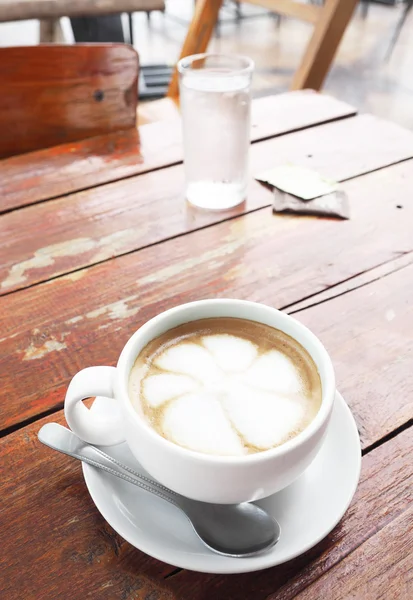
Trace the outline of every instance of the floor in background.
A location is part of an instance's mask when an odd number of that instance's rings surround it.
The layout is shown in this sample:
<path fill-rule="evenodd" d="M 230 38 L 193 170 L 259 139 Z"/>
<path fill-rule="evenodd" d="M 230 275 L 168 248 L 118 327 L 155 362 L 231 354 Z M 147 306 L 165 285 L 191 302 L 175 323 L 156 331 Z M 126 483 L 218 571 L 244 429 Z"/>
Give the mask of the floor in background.
<path fill-rule="evenodd" d="M 361 9 L 357 10 L 343 40 L 332 69 L 323 90 L 354 105 L 362 112 L 370 112 L 387 118 L 413 129 L 413 44 L 411 38 L 413 31 L 413 15 L 407 20 L 390 60 L 385 58 L 397 22 L 403 8 L 371 4 L 366 18 L 362 18 Z M 256 73 L 254 81 L 254 96 L 260 96 L 288 90 L 293 73 L 300 61 L 311 32 L 311 26 L 297 20 L 286 18 L 279 20 L 266 12 L 247 5 L 242 5 L 242 13 L 253 16 L 236 24 L 233 18 L 234 12 L 227 7 L 223 12 L 219 33 L 212 42 L 210 49 L 214 51 L 243 53 L 251 56 L 256 62 Z M 179 53 L 193 5 L 193 0 L 175 0 L 167 4 L 167 14 L 153 13 L 148 21 L 146 14 L 135 13 L 134 18 L 135 45 L 140 54 L 142 64 L 173 62 Z M 0 24 L 0 46 L 38 43 L 38 24 L 34 20 L 18 23 Z"/>

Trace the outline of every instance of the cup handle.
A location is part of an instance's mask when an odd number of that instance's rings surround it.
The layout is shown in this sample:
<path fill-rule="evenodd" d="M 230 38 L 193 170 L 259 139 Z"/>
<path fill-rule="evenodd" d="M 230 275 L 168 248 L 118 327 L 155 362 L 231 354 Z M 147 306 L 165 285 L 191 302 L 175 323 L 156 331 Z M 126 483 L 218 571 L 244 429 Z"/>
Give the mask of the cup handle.
<path fill-rule="evenodd" d="M 106 419 L 93 414 L 82 402 L 86 397 L 101 396 L 114 399 L 114 383 L 116 375 L 116 367 L 98 366 L 83 369 L 74 376 L 70 383 L 65 397 L 64 408 L 66 420 L 71 430 L 84 441 L 96 445 L 115 445 L 125 440 L 122 418 L 120 407 L 117 407 L 117 416 L 112 414 Z"/>

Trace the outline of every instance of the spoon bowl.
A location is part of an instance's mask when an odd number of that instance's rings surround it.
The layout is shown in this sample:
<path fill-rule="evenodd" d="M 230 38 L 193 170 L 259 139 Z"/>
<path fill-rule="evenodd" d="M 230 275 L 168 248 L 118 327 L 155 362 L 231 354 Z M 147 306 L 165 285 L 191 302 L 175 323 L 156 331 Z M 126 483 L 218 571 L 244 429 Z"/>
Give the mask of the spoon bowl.
<path fill-rule="evenodd" d="M 196 508 L 197 513 L 191 518 L 191 506 L 186 510 L 186 514 L 199 538 L 213 551 L 222 555 L 233 557 L 249 557 L 262 552 L 274 546 L 279 539 L 280 529 L 277 522 L 273 519 L 262 509 L 254 504 L 244 503 L 233 505 L 223 505 L 203 503 Z M 202 518 L 198 518 L 198 512 L 202 512 Z"/>

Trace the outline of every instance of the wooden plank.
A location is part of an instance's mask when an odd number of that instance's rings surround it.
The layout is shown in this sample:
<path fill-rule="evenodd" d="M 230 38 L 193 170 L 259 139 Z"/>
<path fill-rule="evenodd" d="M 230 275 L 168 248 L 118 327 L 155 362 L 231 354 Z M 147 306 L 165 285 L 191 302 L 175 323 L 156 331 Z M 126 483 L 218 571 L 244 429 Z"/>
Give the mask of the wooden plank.
<path fill-rule="evenodd" d="M 0 79 L 2 87 L 0 98 L 0 157 L 5 157 L 72 142 L 125 129 L 136 127 L 137 88 L 139 65 L 138 54 L 132 47 L 124 44 L 113 44 L 42 45 L 31 47 L 0 48 Z"/>
<path fill-rule="evenodd" d="M 349 119 L 336 121 L 328 124 L 297 132 L 258 144 L 263 156 L 267 153 L 271 154 L 273 166 L 290 163 L 315 169 L 323 175 L 341 181 L 355 177 L 398 162 L 413 157 L 413 132 L 403 128 L 393 123 L 365 114 Z"/>
<path fill-rule="evenodd" d="M 272 202 L 272 192 L 251 178 L 247 202 L 226 212 L 198 211 L 186 205 L 183 195 L 184 183 L 184 172 L 182 165 L 114 183 L 51 202 L 26 208 L 23 213 L 15 211 L 2 216 L 0 240 L 0 295 L 107 259 L 223 220 L 268 205 Z M 413 134 L 368 116 L 351 118 L 346 127 L 344 120 L 256 144 L 252 147 L 251 160 L 253 173 L 280 163 L 294 162 L 298 164 L 311 165 L 328 177 L 344 179 L 413 154 Z M 386 151 L 372 152 L 370 138 Z M 354 138 L 360 140 L 356 152 Z M 403 180 L 403 188 L 410 184 Z M 389 178 L 386 184 L 394 186 Z M 20 227 L 24 218 L 25 228 Z"/>
<path fill-rule="evenodd" d="M 225 219 L 269 204 L 273 198 L 271 192 L 256 181 L 251 180 L 248 203 L 224 212 L 199 211 L 186 205 L 183 190 L 185 184 L 183 166 L 177 166 L 106 185 L 83 192 L 2 215 L 0 222 L 0 295 L 50 278 L 160 241 Z"/>
<path fill-rule="evenodd" d="M 388 532 L 391 525 L 405 518 L 412 503 L 413 470 L 410 458 L 413 450 L 413 438 L 410 431 L 405 432 L 363 457 L 361 481 L 353 503 L 342 521 L 329 536 L 304 555 L 284 565 L 260 572 L 234 576 L 220 576 L 183 572 L 164 580 L 165 576 L 173 574 L 174 568 L 147 557 L 119 537 L 99 515 L 87 493 L 78 463 L 43 446 L 36 439 L 37 432 L 44 422 L 52 420 L 65 423 L 61 412 L 28 426 L 0 440 L 0 458 L 4 475 L 0 483 L 0 499 L 3 521 L 8 524 L 2 535 L 3 556 L 0 565 L 0 595 L 10 600 L 37 598 L 53 600 L 57 597 L 83 600 L 87 597 L 111 600 L 115 598 L 171 600 L 211 598 L 218 600 L 249 598 L 264 600 L 270 593 L 283 593 L 272 600 L 292 598 L 312 582 L 330 570 L 348 555 L 368 540 L 374 540 L 377 532 Z M 22 565 L 36 565 L 20 576 Z M 397 549 L 404 548 L 405 536 L 398 542 Z"/>
<path fill-rule="evenodd" d="M 0 161 L 0 195 L 0 211 L 7 211 L 32 204 L 46 199 L 61 196 L 80 189 L 89 188 L 111 180 L 121 179 L 134 174 L 140 169 L 144 170 L 144 159 L 141 153 L 139 133 L 135 128 L 68 144 L 65 144 L 31 153 L 13 157 Z M 161 137 L 159 138 L 159 149 L 162 155 Z"/>
<path fill-rule="evenodd" d="M 413 250 L 411 228 L 413 204 L 406 202 L 403 212 L 395 204 L 412 193 L 407 186 L 409 164 L 405 163 L 347 183 L 345 187 L 352 200 L 353 219 L 346 222 L 299 217 L 271 215 L 270 210 L 263 210 L 119 258 L 4 297 L 0 299 L 0 370 L 3 374 L 0 396 L 1 423 L 4 428 L 61 405 L 68 380 L 78 369 L 91 364 L 114 364 L 127 338 L 146 320 L 166 308 L 187 301 L 210 297 L 238 297 L 284 307 L 392 259 L 398 255 Z M 402 357 L 413 341 L 405 339 L 413 316 L 407 302 L 411 295 L 411 267 L 381 281 L 394 281 L 394 291 L 384 283 L 382 297 L 374 296 L 374 311 L 368 293 L 360 291 L 363 304 L 348 308 L 349 315 L 362 315 L 357 323 L 374 332 L 376 326 L 396 328 L 389 343 L 394 361 L 386 369 L 408 385 Z M 368 446 L 406 418 L 405 397 L 397 395 L 379 411 L 373 395 L 359 396 L 359 388 L 370 380 L 375 358 L 368 348 L 355 367 L 355 376 L 347 381 L 346 368 L 353 363 L 350 351 L 354 330 L 346 323 L 346 365 L 337 364 L 339 383 L 350 397 L 354 410 L 360 405 L 360 415 L 370 410 L 384 417 L 370 429 L 362 423 L 363 443 Z M 316 333 L 323 334 L 337 320 L 320 305 L 321 315 L 326 313 L 326 321 L 312 324 Z M 386 322 L 385 313 L 390 309 L 402 317 Z M 382 394 L 388 394 L 391 379 L 381 380 Z M 334 336 L 330 344 L 331 352 L 344 341 Z M 375 198 L 374 213 L 371 209 L 371 198 Z M 371 340 L 375 348 L 378 340 Z"/>
<path fill-rule="evenodd" d="M 139 128 L 140 137 L 133 131 L 121 132 L 76 143 L 62 145 L 49 149 L 7 159 L 0 161 L 0 211 L 12 209 L 141 173 L 182 162 L 181 122 L 177 120 L 146 125 Z M 251 140 L 256 141 L 354 115 L 355 109 L 343 102 L 308 90 L 253 100 Z"/>
<path fill-rule="evenodd" d="M 8 526 L 2 527 L 2 559 L 0 563 L 0 596 L 8 600 L 38 600 L 55 600 L 59 598 L 95 598 L 101 600 L 149 598 L 149 593 L 158 600 L 172 600 L 172 595 L 163 590 L 162 579 L 172 568 L 155 560 L 133 548 L 112 530 L 96 510 L 85 487 L 79 462 L 52 451 L 38 442 L 36 434 L 42 423 L 35 424 L 1 440 L 0 447 L 3 477 L 1 483 L 0 503 L 3 523 Z M 64 418 L 61 414 L 53 418 L 64 424 Z"/>
<path fill-rule="evenodd" d="M 300 301 L 288 306 L 288 312 L 292 314 L 325 302 L 336 297 L 344 294 L 363 285 L 373 282 L 389 274 L 405 267 L 413 263 L 413 251 L 400 254 L 396 259 L 384 263 L 374 268 L 367 270 L 336 284 L 331 286 L 324 290 L 314 293 Z"/>
<path fill-rule="evenodd" d="M 411 544 L 410 532 L 400 530 L 400 522 L 407 522 L 412 513 L 413 469 L 409 454 L 413 448 L 413 437 L 410 429 L 363 458 L 361 479 L 354 500 L 341 522 L 322 542 L 305 554 L 283 565 L 256 573 L 233 576 L 210 575 L 183 571 L 167 579 L 167 586 L 178 599 L 186 598 L 189 590 L 191 600 L 210 599 L 219 600 L 251 598 L 255 600 L 291 600 L 295 598 L 313 600 L 324 598 L 338 600 L 375 600 L 392 598 L 406 600 L 412 596 L 351 594 L 352 584 L 369 579 L 369 572 L 373 575 L 377 570 L 371 564 L 376 561 L 370 549 L 382 542 L 381 558 L 389 550 L 388 560 L 404 554 Z M 340 583 L 337 576 L 336 586 L 329 588 L 330 575 L 335 579 L 335 573 L 348 576 Z M 380 583 L 386 591 L 390 588 L 381 579 Z M 361 558 L 362 554 L 368 548 L 365 559 Z M 386 540 L 386 534 L 392 539 L 389 544 Z M 352 556 L 360 560 L 351 562 Z M 345 590 L 347 595 L 340 593 L 340 589 Z M 304 589 L 303 596 L 298 593 Z M 351 568 L 344 568 L 351 563 Z"/>
<path fill-rule="evenodd" d="M 317 93 L 312 90 L 300 90 L 252 100 L 252 122 L 251 137 L 253 142 L 306 128 L 314 125 L 326 123 L 355 115 L 357 111 L 354 107 L 327 95 Z"/>
<path fill-rule="evenodd" d="M 295 72 L 291 88 L 294 90 L 308 88 L 319 90 L 322 86 L 343 36 L 357 4 L 357 0 L 326 0 L 320 11 L 312 36 L 305 51 L 303 59 L 301 64 Z"/>
<path fill-rule="evenodd" d="M 310 5 L 295 1 L 296 0 L 240 0 L 243 2 L 256 5 L 267 9 L 275 13 L 292 17 L 314 24 L 320 17 L 320 7 L 315 5 Z"/>
<path fill-rule="evenodd" d="M 46 18 L 68 16 L 86 16 L 103 15 L 124 12 L 128 12 L 158 10 L 164 10 L 165 7 L 164 0 L 117 0 L 116 3 L 105 0 L 72 0 L 69 2 L 65 0 L 1 0 L 0 5 L 0 22 L 5 22 L 21 20 Z"/>
<path fill-rule="evenodd" d="M 338 388 L 354 411 L 364 449 L 413 418 L 413 405 L 407 401 L 413 382 L 413 373 L 410 367 L 413 344 L 410 334 L 413 326 L 413 305 L 411 301 L 413 286 L 413 263 L 376 281 L 339 296 L 327 302 L 314 306 L 293 315 L 318 334 L 330 353 L 335 367 Z"/>
<path fill-rule="evenodd" d="M 349 555 L 334 568 L 294 598 L 298 600 L 310 600 L 321 597 L 330 597 L 336 600 L 346 600 L 350 598 L 359 598 L 365 600 L 377 600 L 389 598 L 396 600 L 408 600 L 413 597 L 413 530 L 412 526 L 413 518 L 413 505 L 410 508 Z M 288 595 L 280 595 L 274 599 L 292 598 Z"/>

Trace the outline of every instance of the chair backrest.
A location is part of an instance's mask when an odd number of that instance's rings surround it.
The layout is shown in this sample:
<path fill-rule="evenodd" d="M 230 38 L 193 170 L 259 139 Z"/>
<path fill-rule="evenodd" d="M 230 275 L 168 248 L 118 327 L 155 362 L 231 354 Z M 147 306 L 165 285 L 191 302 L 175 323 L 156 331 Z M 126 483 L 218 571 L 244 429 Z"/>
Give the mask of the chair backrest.
<path fill-rule="evenodd" d="M 138 55 L 132 47 L 122 44 L 77 44 L 72 46 L 46 45 L 26 47 L 0 48 L 0 157 L 5 157 L 129 128 L 136 127 L 137 89 L 139 64 Z"/>

